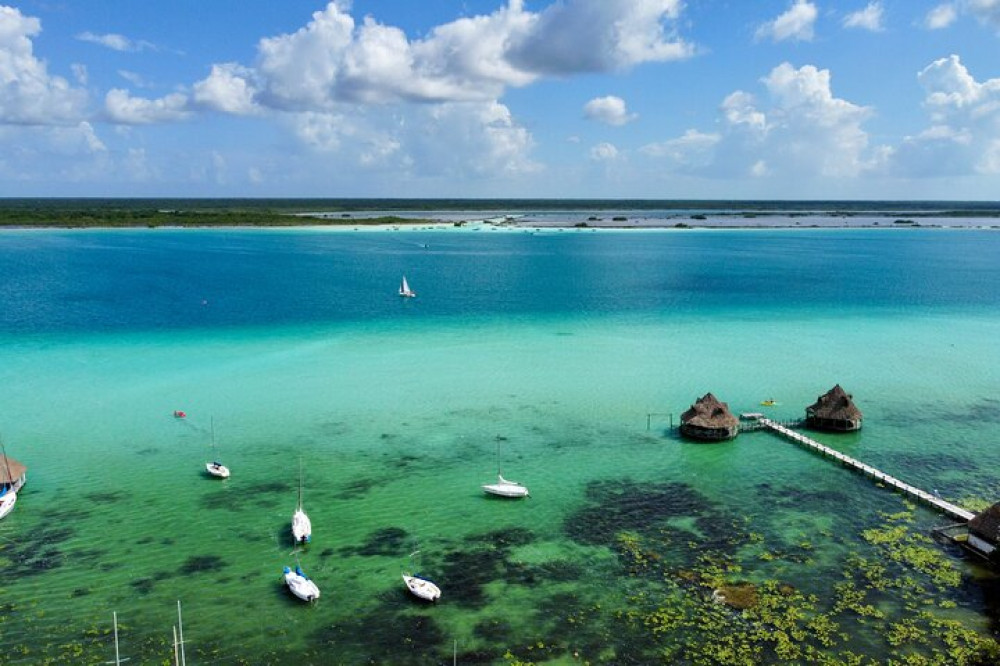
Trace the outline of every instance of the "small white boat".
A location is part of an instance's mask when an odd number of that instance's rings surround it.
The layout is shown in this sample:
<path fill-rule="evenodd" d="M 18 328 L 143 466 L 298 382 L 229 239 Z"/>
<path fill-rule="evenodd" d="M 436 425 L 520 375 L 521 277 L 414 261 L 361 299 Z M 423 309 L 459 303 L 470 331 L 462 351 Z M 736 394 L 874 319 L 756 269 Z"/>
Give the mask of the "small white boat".
<path fill-rule="evenodd" d="M 12 512 L 17 499 L 17 493 L 12 490 L 5 489 L 0 492 L 0 519 L 2 519 Z"/>
<path fill-rule="evenodd" d="M 212 476 L 225 479 L 230 477 L 230 470 L 217 459 L 206 463 L 206 471 Z M 214 418 L 211 421 L 211 444 L 214 453 L 216 448 L 214 429 Z"/>
<path fill-rule="evenodd" d="M 26 467 L 17 461 L 7 457 L 2 441 L 0 441 L 0 520 L 5 517 L 13 511 L 17 498 L 17 493 L 26 481 Z"/>
<path fill-rule="evenodd" d="M 496 483 L 488 484 L 481 486 L 484 491 L 489 494 L 501 497 L 512 498 L 519 498 L 528 497 L 530 494 L 527 487 L 522 484 L 503 478 L 500 466 L 500 443 L 502 439 L 499 435 L 497 438 L 497 463 L 498 471 Z"/>
<path fill-rule="evenodd" d="M 498 473 L 498 481 L 493 484 L 486 484 L 481 487 L 486 493 L 503 497 L 515 498 L 528 497 L 530 494 L 527 487 L 519 483 L 505 479 L 502 475 Z"/>
<path fill-rule="evenodd" d="M 310 602 L 320 598 L 320 591 L 317 585 L 303 573 L 301 567 L 297 566 L 294 571 L 289 567 L 284 567 L 284 581 L 289 590 L 297 597 L 304 601 Z"/>
<path fill-rule="evenodd" d="M 214 461 L 206 463 L 206 471 L 212 476 L 225 479 L 230 477 L 230 469 L 218 461 Z"/>
<path fill-rule="evenodd" d="M 411 290 L 408 284 L 405 276 L 403 276 L 399 290 L 399 296 L 403 297 L 410 298 L 416 297 L 417 293 Z"/>
<path fill-rule="evenodd" d="M 419 576 L 403 574 L 402 578 L 408 589 L 413 595 L 424 600 L 434 602 L 440 598 L 441 594 L 441 590 L 436 584 L 429 580 Z"/>
<path fill-rule="evenodd" d="M 311 539 L 311 521 L 303 508 L 302 499 L 302 480 L 301 459 L 300 461 L 299 487 L 297 508 L 293 515 L 291 528 L 294 539 L 296 543 L 308 543 Z"/>
<path fill-rule="evenodd" d="M 292 522 L 292 533 L 296 543 L 308 543 L 311 539 L 311 522 L 308 516 L 300 506 L 293 515 Z"/>

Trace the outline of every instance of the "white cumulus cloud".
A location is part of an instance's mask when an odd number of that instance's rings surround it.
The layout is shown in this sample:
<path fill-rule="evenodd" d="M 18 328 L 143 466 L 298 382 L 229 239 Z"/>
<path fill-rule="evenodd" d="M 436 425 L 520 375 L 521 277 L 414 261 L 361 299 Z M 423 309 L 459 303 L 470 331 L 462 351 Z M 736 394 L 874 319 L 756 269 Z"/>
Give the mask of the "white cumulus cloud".
<path fill-rule="evenodd" d="M 845 28 L 853 28 L 862 29 L 874 32 L 879 32 L 884 29 L 882 24 L 884 9 L 880 1 L 875 1 L 869 3 L 865 8 L 849 14 L 845 16 L 842 23 Z"/>
<path fill-rule="evenodd" d="M 815 4 L 806 0 L 796 0 L 794 4 L 785 12 L 773 20 L 759 26 L 754 37 L 759 41 L 769 39 L 776 42 L 788 40 L 797 41 L 811 41 L 814 36 L 814 26 L 819 13 Z"/>
<path fill-rule="evenodd" d="M 739 90 L 727 95 L 720 106 L 720 132 L 712 133 L 690 130 L 679 138 L 645 146 L 641 151 L 646 156 L 666 162 L 676 170 L 715 177 L 797 177 L 853 178 L 881 167 L 885 159 L 881 148 L 869 148 L 869 138 L 861 124 L 871 116 L 872 110 L 833 95 L 830 72 L 810 65 L 797 68 L 788 63 L 782 63 L 761 80 L 767 93 L 766 103 L 762 103 L 751 93 Z"/>
<path fill-rule="evenodd" d="M 616 146 L 607 142 L 602 142 L 592 147 L 589 152 L 590 159 L 597 161 L 615 161 L 619 156 L 619 152 Z"/>
<path fill-rule="evenodd" d="M 947 27 L 954 23 L 958 15 L 958 11 L 956 7 L 953 3 L 943 3 L 931 9 L 925 17 L 924 24 L 927 29 L 934 30 L 942 29 Z"/>
<path fill-rule="evenodd" d="M 625 101 L 617 96 L 607 96 L 589 100 L 584 106 L 584 114 L 587 118 L 615 126 L 621 126 L 637 118 L 637 114 L 630 114 L 627 110 Z"/>
<path fill-rule="evenodd" d="M 917 77 L 926 94 L 924 105 L 930 114 L 932 126 L 917 135 L 905 138 L 894 156 L 894 166 L 900 173 L 923 176 L 986 174 L 1000 174 L 1000 163 L 997 150 L 1000 145 L 1000 78 L 977 81 L 956 54 L 935 61 L 923 69 Z"/>
<path fill-rule="evenodd" d="M 76 38 L 81 41 L 92 43 L 117 51 L 124 52 L 150 50 L 155 50 L 155 46 L 150 42 L 143 40 L 134 41 L 120 34 L 114 33 L 98 34 L 87 31 L 77 35 Z"/>
<path fill-rule="evenodd" d="M 112 122 L 130 125 L 151 124 L 185 119 L 190 115 L 187 97 L 180 93 L 173 93 L 158 99 L 148 99 L 131 96 L 128 91 L 121 89 L 112 89 L 107 94 L 105 100 L 105 110 L 108 117 Z"/>
<path fill-rule="evenodd" d="M 34 56 L 32 38 L 40 34 L 41 26 L 39 19 L 25 16 L 16 8 L 0 5 L 0 124 L 47 125 L 77 124 L 84 117 L 87 95 L 84 90 L 72 87 L 64 78 L 49 74 L 45 63 Z"/>
<path fill-rule="evenodd" d="M 683 6 L 681 0 L 569 0 L 553 4 L 540 12 L 526 11 L 521 0 L 510 0 L 508 4 L 489 14 L 466 17 L 434 27 L 423 39 L 411 39 L 399 28 L 379 23 L 369 15 L 358 25 L 342 3 L 331 2 L 298 31 L 261 39 L 253 67 L 212 72 L 202 88 L 225 73 L 229 88 L 240 78 L 256 105 L 286 111 L 327 111 L 337 104 L 376 103 L 490 101 L 499 98 L 507 88 L 527 85 L 546 75 L 615 71 L 646 62 L 675 60 L 692 56 L 694 48 L 677 35 L 677 22 Z M 206 92 L 205 99 L 216 99 Z"/>
<path fill-rule="evenodd" d="M 193 98 L 196 103 L 215 110 L 236 115 L 245 115 L 253 113 L 260 109 L 254 100 L 257 91 L 254 84 L 252 71 L 235 63 L 213 65 L 209 76 L 195 84 L 193 90 Z"/>

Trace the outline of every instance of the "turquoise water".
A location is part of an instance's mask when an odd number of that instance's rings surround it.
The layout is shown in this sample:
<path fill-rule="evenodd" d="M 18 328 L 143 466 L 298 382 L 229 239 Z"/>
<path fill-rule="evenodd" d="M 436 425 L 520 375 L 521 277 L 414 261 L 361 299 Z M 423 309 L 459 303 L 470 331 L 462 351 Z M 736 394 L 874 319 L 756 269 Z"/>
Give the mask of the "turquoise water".
<path fill-rule="evenodd" d="M 953 501 L 997 500 L 1000 453 L 1000 281 L 1000 235 L 986 231 L 870 230 L 522 233 L 134 230 L 94 232 L 3 232 L 0 236 L 0 432 L 11 456 L 29 465 L 29 479 L 14 513 L 0 524 L 0 640 L 9 663 L 102 663 L 113 657 L 111 613 L 119 615 L 123 654 L 142 664 L 168 661 L 179 598 L 190 663 L 452 663 L 504 663 L 505 652 L 540 663 L 670 663 L 662 636 L 638 631 L 623 616 L 640 607 L 636 590 L 708 603 L 700 586 L 664 587 L 664 580 L 709 553 L 740 562 L 739 581 L 779 580 L 832 606 L 850 554 L 872 552 L 860 534 L 906 508 L 899 496 L 762 432 L 710 447 L 682 442 L 668 426 L 695 398 L 711 390 L 736 411 L 759 411 L 764 397 L 779 401 L 768 413 L 790 419 L 838 381 L 854 395 L 867 420 L 861 433 L 815 438 Z M 927 589 L 942 614 L 985 636 L 992 631 L 998 595 L 992 574 L 947 546 L 933 545 L 963 577 L 960 586 Z M 846 637 L 834 647 L 880 659 L 894 652 L 877 626 L 839 617 Z M 297 558 L 324 593 L 311 608 L 295 602 L 280 587 L 280 569 Z M 298 555 L 287 537 L 301 461 L 314 541 Z M 478 488 L 495 478 L 497 436 L 505 475 L 528 484 L 533 497 L 520 502 L 491 501 Z M 441 584 L 444 598 L 432 608 L 407 598 L 399 574 L 414 567 Z M 658 569 L 647 576 L 630 569 L 622 533 L 637 534 L 658 550 Z M 210 419 L 231 480 L 206 478 Z M 892 589 L 877 598 L 891 620 L 914 602 Z M 946 521 L 919 507 L 911 520 L 920 534 Z M 394 294 L 403 272 L 419 295 L 405 302 Z"/>

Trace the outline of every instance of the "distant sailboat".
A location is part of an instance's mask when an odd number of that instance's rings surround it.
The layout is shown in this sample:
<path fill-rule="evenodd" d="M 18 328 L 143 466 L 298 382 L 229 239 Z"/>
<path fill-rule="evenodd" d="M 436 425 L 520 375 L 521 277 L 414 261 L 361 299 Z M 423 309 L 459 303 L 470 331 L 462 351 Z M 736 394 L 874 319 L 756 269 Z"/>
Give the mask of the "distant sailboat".
<path fill-rule="evenodd" d="M 225 479 L 230 477 L 230 470 L 216 458 L 211 462 L 206 463 L 206 471 L 212 476 Z M 211 426 L 211 443 L 214 455 L 216 450 L 216 446 L 214 430 L 214 419 L 210 420 Z"/>
<path fill-rule="evenodd" d="M 496 483 L 483 485 L 482 488 L 486 493 L 497 496 L 509 498 L 520 498 L 529 496 L 529 492 L 527 487 L 517 482 L 503 478 L 500 463 L 500 443 L 501 439 L 498 435 L 497 440 L 497 455 L 498 479 Z"/>
<path fill-rule="evenodd" d="M 303 510 L 302 497 L 302 475 L 301 460 L 300 460 L 298 501 L 297 508 L 293 515 L 292 522 L 292 533 L 296 543 L 308 543 L 311 539 L 311 522 L 308 516 Z"/>
<path fill-rule="evenodd" d="M 416 292 L 412 291 L 409 286 L 405 275 L 402 278 L 401 284 L 398 292 L 401 297 L 411 298 L 416 297 Z"/>

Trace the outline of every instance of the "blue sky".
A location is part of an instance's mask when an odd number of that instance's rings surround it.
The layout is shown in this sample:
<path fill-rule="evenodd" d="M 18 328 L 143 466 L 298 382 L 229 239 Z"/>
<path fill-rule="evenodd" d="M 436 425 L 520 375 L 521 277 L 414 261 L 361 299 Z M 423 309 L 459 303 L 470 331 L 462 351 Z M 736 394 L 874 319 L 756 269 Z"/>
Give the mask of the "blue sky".
<path fill-rule="evenodd" d="M 9 5 L 0 0 L 0 196 L 721 198 L 800 199 L 1000 199 L 1000 0 L 465 0 L 336 0 L 332 2 L 236 0 L 31 0 Z"/>

